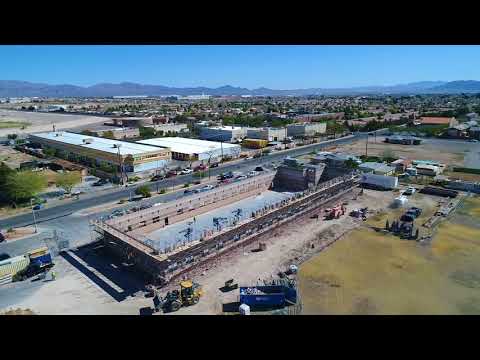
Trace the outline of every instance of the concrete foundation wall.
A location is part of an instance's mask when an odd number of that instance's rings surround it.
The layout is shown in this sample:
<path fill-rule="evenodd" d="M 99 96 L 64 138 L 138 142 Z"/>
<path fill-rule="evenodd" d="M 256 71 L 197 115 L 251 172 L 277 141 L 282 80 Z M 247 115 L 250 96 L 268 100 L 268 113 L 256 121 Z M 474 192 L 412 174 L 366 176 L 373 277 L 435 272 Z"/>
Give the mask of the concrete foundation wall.
<path fill-rule="evenodd" d="M 203 193 L 187 196 L 180 199 L 147 209 L 107 221 L 107 224 L 111 225 L 123 231 L 128 232 L 142 227 L 149 226 L 149 229 L 157 229 L 199 214 L 208 211 L 208 205 L 215 204 L 219 204 L 226 205 L 265 190 L 269 188 L 275 175 L 272 171 L 266 174 L 260 175 L 239 182 L 228 184 L 212 190 Z"/>
<path fill-rule="evenodd" d="M 164 285 L 174 278 L 189 270 L 194 265 L 207 261 L 212 257 L 219 256 L 228 249 L 247 242 L 260 233 L 267 231 L 271 228 L 287 221 L 291 221 L 295 217 L 353 189 L 358 183 L 352 175 L 322 183 L 320 190 L 308 192 L 296 199 L 283 201 L 278 207 L 271 206 L 266 213 L 254 219 L 248 221 L 232 229 L 227 230 L 207 240 L 198 242 L 188 248 L 180 249 L 168 254 L 156 254 L 147 246 L 137 241 L 133 237 L 123 234 L 105 223 L 99 224 L 96 228 L 101 228 L 104 233 L 104 243 L 112 252 L 134 264 L 139 269 L 143 272 L 157 285 Z"/>

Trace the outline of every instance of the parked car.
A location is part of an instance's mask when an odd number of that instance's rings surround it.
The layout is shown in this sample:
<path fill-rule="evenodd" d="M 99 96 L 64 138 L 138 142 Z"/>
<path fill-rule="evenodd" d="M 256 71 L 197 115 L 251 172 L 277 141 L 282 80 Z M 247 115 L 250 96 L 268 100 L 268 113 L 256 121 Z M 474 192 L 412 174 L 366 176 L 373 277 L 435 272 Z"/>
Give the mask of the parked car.
<path fill-rule="evenodd" d="M 212 163 L 211 165 L 210 163 L 210 168 L 215 168 L 219 166 L 219 163 Z"/>
<path fill-rule="evenodd" d="M 470 139 L 469 142 L 474 142 L 475 143 L 480 142 L 476 139 Z"/>
<path fill-rule="evenodd" d="M 420 216 L 422 212 L 422 209 L 421 209 L 417 207 L 411 207 L 407 212 L 406 214 L 410 214 L 414 216 L 416 218 Z"/>
<path fill-rule="evenodd" d="M 185 191 L 184 189 L 184 193 L 185 195 L 189 194 L 194 193 L 194 190 L 190 189 L 186 189 Z"/>
<path fill-rule="evenodd" d="M 259 166 L 257 166 L 254 170 L 254 171 L 259 172 L 264 171 L 263 167 Z"/>
<path fill-rule="evenodd" d="M 412 222 L 416 219 L 415 218 L 412 214 L 407 213 L 403 215 L 402 215 L 400 219 L 403 222 Z"/>
<path fill-rule="evenodd" d="M 36 210 L 34 211 L 42 209 L 44 207 L 43 204 L 38 204 L 34 206 L 33 205 L 33 210 Z"/>
<path fill-rule="evenodd" d="M 166 177 L 168 178 L 175 177 L 177 175 L 177 171 L 173 170 L 169 170 L 171 171 L 168 171 Z"/>
<path fill-rule="evenodd" d="M 250 171 L 247 175 L 248 177 L 252 177 L 257 175 L 259 174 L 255 171 Z"/>
<path fill-rule="evenodd" d="M 416 191 L 417 190 L 413 187 L 409 186 L 403 193 L 403 195 L 413 195 Z"/>
<path fill-rule="evenodd" d="M 108 182 L 108 181 L 104 179 L 101 179 L 96 182 L 92 184 L 94 185 L 92 186 L 102 186 L 107 184 Z"/>
<path fill-rule="evenodd" d="M 202 190 L 205 191 L 211 190 L 215 188 L 214 187 L 213 185 L 207 185 L 203 187 Z"/>
<path fill-rule="evenodd" d="M 186 168 L 182 170 L 181 173 L 183 175 L 189 174 L 193 173 L 193 170 L 191 169 Z"/>
<path fill-rule="evenodd" d="M 149 180 L 153 182 L 153 181 L 157 181 L 165 179 L 165 176 L 163 175 L 155 175 Z"/>
<path fill-rule="evenodd" d="M 194 171 L 202 171 L 207 169 L 207 166 L 206 166 L 202 164 L 203 165 L 200 165 L 194 168 Z"/>
<path fill-rule="evenodd" d="M 239 176 L 235 179 L 238 181 L 244 180 L 248 178 L 246 175 L 242 175 L 240 176 Z"/>

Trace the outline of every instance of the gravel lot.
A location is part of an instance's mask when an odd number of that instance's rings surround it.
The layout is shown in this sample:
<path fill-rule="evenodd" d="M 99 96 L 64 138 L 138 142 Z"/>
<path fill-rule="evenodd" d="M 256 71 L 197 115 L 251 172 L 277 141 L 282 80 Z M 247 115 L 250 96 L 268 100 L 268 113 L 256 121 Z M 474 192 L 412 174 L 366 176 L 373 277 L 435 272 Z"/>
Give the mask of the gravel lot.
<path fill-rule="evenodd" d="M 0 109 L 0 121 L 4 121 L 27 122 L 32 124 L 23 130 L 20 128 L 14 128 L 0 129 L 0 137 L 5 137 L 9 134 L 15 133 L 24 135 L 37 132 L 52 131 L 53 124 L 55 124 L 57 130 L 63 130 L 93 124 L 102 124 L 109 118 L 91 116 L 75 115 L 52 113 L 44 113 L 7 110 Z"/>

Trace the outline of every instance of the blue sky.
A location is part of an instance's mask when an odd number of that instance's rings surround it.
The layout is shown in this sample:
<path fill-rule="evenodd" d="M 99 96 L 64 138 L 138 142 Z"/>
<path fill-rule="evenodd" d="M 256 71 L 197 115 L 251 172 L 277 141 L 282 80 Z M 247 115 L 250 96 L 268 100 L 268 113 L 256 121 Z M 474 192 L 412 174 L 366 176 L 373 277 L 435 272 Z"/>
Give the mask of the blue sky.
<path fill-rule="evenodd" d="M 106 82 L 116 83 L 126 81 L 139 83 L 182 87 L 193 86 L 204 86 L 215 87 L 227 85 L 255 88 L 263 86 L 276 89 L 287 89 L 317 87 L 344 87 L 374 85 L 389 85 L 419 81 L 440 80 L 480 80 L 480 46 L 322 46 L 207 46 L 203 45 L 153 46 L 0 46 L 0 80 L 19 80 L 52 84 L 70 84 L 86 86 Z"/>

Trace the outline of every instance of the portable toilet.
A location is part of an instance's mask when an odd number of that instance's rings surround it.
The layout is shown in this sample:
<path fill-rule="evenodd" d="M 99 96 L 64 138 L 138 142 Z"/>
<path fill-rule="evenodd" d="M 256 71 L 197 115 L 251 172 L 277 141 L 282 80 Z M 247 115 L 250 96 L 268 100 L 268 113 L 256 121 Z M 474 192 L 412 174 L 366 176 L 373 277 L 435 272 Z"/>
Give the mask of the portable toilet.
<path fill-rule="evenodd" d="M 239 307 L 239 311 L 241 315 L 250 315 L 250 307 L 246 304 L 241 304 Z"/>

